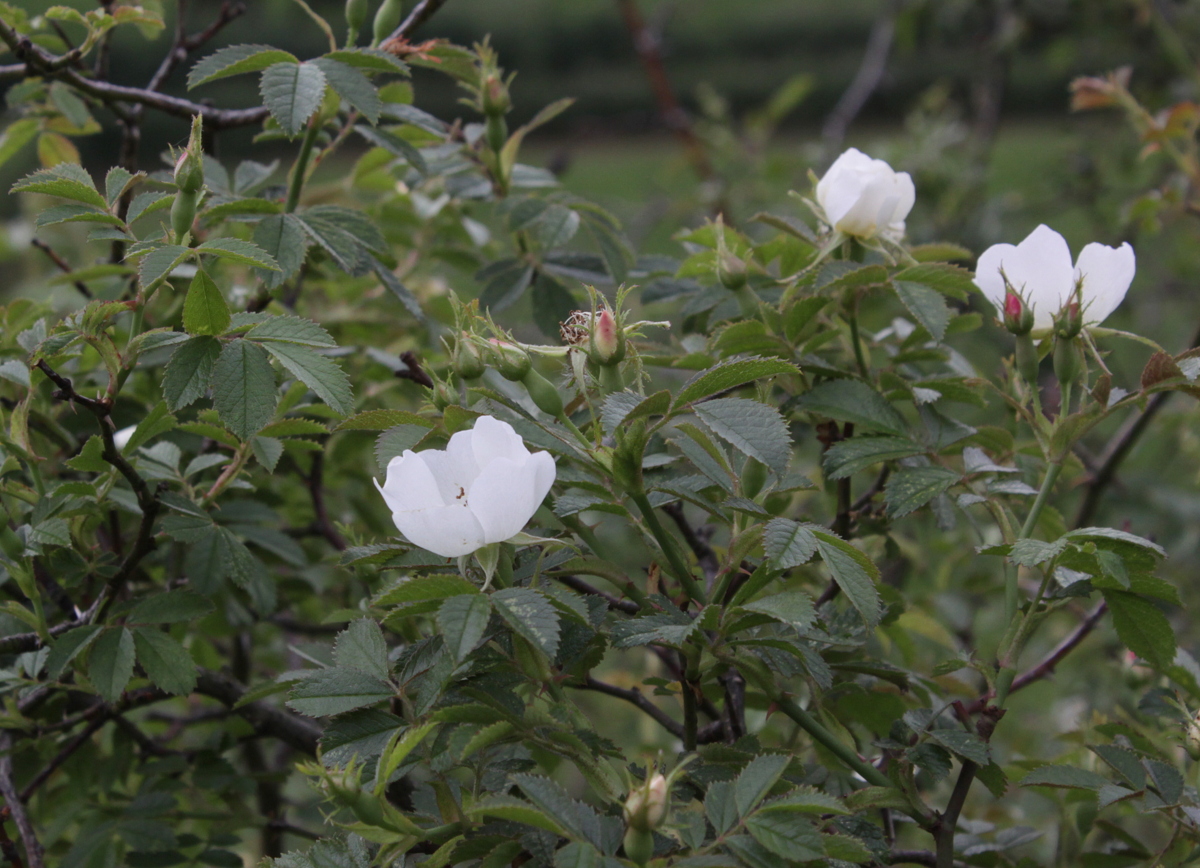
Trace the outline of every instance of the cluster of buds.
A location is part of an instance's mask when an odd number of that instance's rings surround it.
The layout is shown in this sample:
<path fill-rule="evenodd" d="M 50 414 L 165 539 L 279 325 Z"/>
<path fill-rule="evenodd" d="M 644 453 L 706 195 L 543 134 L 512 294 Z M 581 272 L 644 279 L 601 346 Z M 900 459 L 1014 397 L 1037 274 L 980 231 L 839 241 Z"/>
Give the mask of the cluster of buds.
<path fill-rule="evenodd" d="M 503 70 L 498 63 L 498 56 L 486 40 L 474 47 L 479 60 L 478 73 L 479 77 L 475 95 L 474 106 L 485 118 L 485 141 L 493 153 L 499 154 L 508 139 L 508 131 L 505 116 L 511 108 L 509 86 L 515 74 L 511 74 L 506 78 Z"/>
<path fill-rule="evenodd" d="M 1034 312 L 1024 297 L 1013 288 L 1005 275 L 1005 285 L 1006 289 L 1003 307 L 1003 323 L 1005 328 L 1015 336 L 1015 358 L 1017 370 L 1025 381 L 1033 386 L 1038 382 L 1039 356 L 1031 335 L 1034 323 Z"/>
<path fill-rule="evenodd" d="M 191 230 L 204 184 L 202 141 L 202 119 L 200 115 L 194 116 L 188 144 L 179 155 L 174 166 L 174 182 L 178 188 L 171 212 L 171 220 L 175 244 L 184 244 Z"/>
<path fill-rule="evenodd" d="M 1081 286 L 1077 283 L 1074 291 L 1055 318 L 1054 327 L 1055 340 L 1053 361 L 1055 374 L 1060 384 L 1060 393 L 1064 396 L 1064 401 L 1069 400 L 1071 388 L 1080 375 L 1083 365 L 1082 353 L 1080 343 L 1077 339 L 1083 328 L 1083 311 Z M 1070 408 L 1063 406 L 1063 413 L 1068 412 Z"/>

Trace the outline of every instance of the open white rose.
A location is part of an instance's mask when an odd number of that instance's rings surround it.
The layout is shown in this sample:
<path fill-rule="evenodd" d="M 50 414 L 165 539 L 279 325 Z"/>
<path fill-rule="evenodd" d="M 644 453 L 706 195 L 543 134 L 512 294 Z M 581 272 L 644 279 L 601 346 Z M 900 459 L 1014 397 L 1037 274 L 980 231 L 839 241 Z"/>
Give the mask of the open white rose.
<path fill-rule="evenodd" d="M 400 532 L 414 544 L 445 557 L 465 556 L 489 544 L 507 540 L 521 531 L 544 499 L 555 479 L 557 466 L 548 452 L 531 453 L 510 424 L 490 416 L 480 416 L 470 431 L 460 431 L 451 437 L 446 450 L 407 451 L 389 462 L 384 486 L 376 485 L 392 512 L 393 521 Z"/>
<path fill-rule="evenodd" d="M 839 232 L 866 239 L 881 236 L 898 242 L 904 235 L 906 218 L 915 203 L 915 188 L 910 175 L 905 172 L 897 172 L 885 161 L 872 158 L 852 147 L 839 157 L 816 185 L 816 197 L 830 225 Z"/>
<path fill-rule="evenodd" d="M 1044 225 L 1040 225 L 1018 245 L 998 244 L 991 246 L 979 256 L 974 281 L 1002 317 L 1006 292 L 1005 278 L 1034 314 L 1034 330 L 1044 330 L 1053 327 L 1054 318 L 1071 297 L 1078 281 L 1081 288 L 1081 307 L 1084 325 L 1095 325 L 1104 321 L 1119 305 L 1125 296 L 1136 271 L 1136 259 L 1132 247 L 1126 242 L 1116 249 L 1099 243 L 1090 243 L 1083 248 L 1073 267 L 1068 244 L 1059 233 Z"/>

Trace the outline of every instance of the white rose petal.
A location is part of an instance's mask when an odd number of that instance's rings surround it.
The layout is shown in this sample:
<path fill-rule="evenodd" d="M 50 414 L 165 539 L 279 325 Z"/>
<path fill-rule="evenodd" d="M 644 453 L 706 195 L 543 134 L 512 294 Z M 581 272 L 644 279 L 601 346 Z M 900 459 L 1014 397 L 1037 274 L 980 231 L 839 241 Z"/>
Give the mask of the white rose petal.
<path fill-rule="evenodd" d="M 1052 328 L 1054 318 L 1071 297 L 1077 282 L 1081 279 L 1081 300 L 1085 325 L 1097 325 L 1116 309 L 1124 298 L 1136 270 L 1135 252 L 1127 242 L 1117 249 L 1093 242 L 1085 246 L 1073 267 L 1068 244 L 1060 234 L 1044 225 L 1040 225 L 1018 245 L 998 244 L 990 247 L 979 256 L 974 281 L 1002 318 L 1006 291 L 1005 279 L 1033 311 L 1035 331 Z"/>
<path fill-rule="evenodd" d="M 555 479 L 556 466 L 548 452 L 530 453 L 519 435 L 508 423 L 490 416 L 480 416 L 473 429 L 453 434 L 445 450 L 407 451 L 390 461 L 384 485 L 376 484 L 391 511 L 398 530 L 414 544 L 447 558 L 467 555 L 488 544 L 505 541 L 521 531 L 542 502 Z"/>
<path fill-rule="evenodd" d="M 904 235 L 906 218 L 915 203 L 915 189 L 910 174 L 903 172 L 897 173 L 885 161 L 871 158 L 852 147 L 837 159 L 817 184 L 816 196 L 830 225 L 836 230 L 860 238 L 884 237 L 898 242 Z"/>

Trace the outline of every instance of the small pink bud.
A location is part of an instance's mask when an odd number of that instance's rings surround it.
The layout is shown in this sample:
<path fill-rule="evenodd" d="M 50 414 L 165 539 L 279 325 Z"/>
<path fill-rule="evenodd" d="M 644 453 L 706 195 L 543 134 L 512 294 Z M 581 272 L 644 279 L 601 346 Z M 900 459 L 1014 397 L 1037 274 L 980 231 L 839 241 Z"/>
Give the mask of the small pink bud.
<path fill-rule="evenodd" d="M 1018 294 L 1009 289 L 1006 293 L 1004 301 L 1004 313 L 1003 317 L 1005 328 L 1011 333 L 1017 336 L 1027 334 L 1032 328 L 1034 319 L 1032 311 Z"/>

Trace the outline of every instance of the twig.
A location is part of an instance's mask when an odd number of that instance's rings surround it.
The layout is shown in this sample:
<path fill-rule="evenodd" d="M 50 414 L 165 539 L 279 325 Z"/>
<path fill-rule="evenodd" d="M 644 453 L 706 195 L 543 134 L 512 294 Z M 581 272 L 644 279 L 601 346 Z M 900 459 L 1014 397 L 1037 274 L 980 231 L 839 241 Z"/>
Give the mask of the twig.
<path fill-rule="evenodd" d="M 267 821 L 266 827 L 279 830 L 280 832 L 290 834 L 310 840 L 321 840 L 321 835 L 279 819 L 272 819 Z"/>
<path fill-rule="evenodd" d="M 324 497 L 323 479 L 324 457 L 324 451 L 313 453 L 311 469 L 309 474 L 306 478 L 306 483 L 309 490 L 315 516 L 314 525 L 329 544 L 339 551 L 344 551 L 347 547 L 346 541 L 334 526 L 329 517 Z"/>
<path fill-rule="evenodd" d="M 37 238 L 33 238 L 30 243 L 36 248 L 44 252 L 47 256 L 62 272 L 70 274 L 73 270 L 69 263 L 64 259 L 46 243 Z M 91 300 L 94 296 L 84 282 L 76 280 L 71 283 L 86 299 Z"/>
<path fill-rule="evenodd" d="M 405 41 L 424 23 L 431 18 L 448 0 L 421 0 L 395 30 L 384 41 L 381 47 L 387 50 L 388 43 Z"/>
<path fill-rule="evenodd" d="M 43 765 L 33 779 L 28 782 L 21 792 L 19 798 L 23 801 L 27 801 L 52 775 L 59 767 L 109 721 L 109 715 L 97 712 L 93 718 L 86 727 L 74 736 L 62 747 L 56 755 Z M 99 712 L 104 708 L 104 703 L 99 703 L 90 711 Z"/>
<path fill-rule="evenodd" d="M 44 853 L 24 806 L 17 793 L 12 778 L 12 735 L 6 732 L 0 739 L 0 793 L 6 804 L 8 811 L 19 831 L 26 854 L 28 868 L 44 868 Z"/>
<path fill-rule="evenodd" d="M 635 615 L 640 611 L 640 607 L 635 602 L 621 599 L 594 586 L 584 580 L 572 575 L 554 575 L 555 579 L 570 588 L 582 594 L 600 597 L 605 600 L 609 608 L 629 614 Z"/>
<path fill-rule="evenodd" d="M 953 791 L 944 812 L 938 821 L 934 836 L 937 850 L 935 868 L 954 868 L 954 840 L 958 819 L 974 779 L 977 768 L 976 763 L 964 759 Z"/>
<path fill-rule="evenodd" d="M 316 723 L 308 719 L 272 706 L 260 701 L 252 701 L 234 710 L 262 733 L 274 737 L 305 754 L 315 757 L 322 730 Z M 232 678 L 212 671 L 201 670 L 198 677 L 196 692 L 216 699 L 231 709 L 244 695 L 245 689 Z"/>
<path fill-rule="evenodd" d="M 419 360 L 413 351 L 404 351 L 399 358 L 406 365 L 405 369 L 395 371 L 395 377 L 403 379 L 407 379 L 427 388 L 433 389 L 434 384 L 433 380 L 421 365 Z"/>
<path fill-rule="evenodd" d="M 910 864 L 928 866 L 932 868 L 937 868 L 936 856 L 932 851 L 918 850 L 903 850 L 897 849 L 890 852 L 886 863 L 892 865 Z M 957 860 L 952 863 L 957 868 L 965 868 L 966 864 Z"/>
<path fill-rule="evenodd" d="M 828 117 L 822 129 L 822 133 L 826 154 L 830 156 L 841 147 L 849 127 L 878 86 L 886 69 L 888 59 L 895 35 L 896 19 L 904 0 L 891 0 L 874 21 L 866 45 L 861 63 L 855 76 Z"/>
<path fill-rule="evenodd" d="M 716 174 L 708 157 L 704 145 L 694 131 L 689 117 L 677 98 L 666 69 L 661 49 L 661 40 L 647 25 L 635 0 L 617 0 L 618 7 L 637 54 L 649 81 L 665 126 L 677 136 L 684 147 L 688 160 L 696 174 L 704 181 L 712 180 Z"/>
<path fill-rule="evenodd" d="M 637 707 L 656 721 L 675 737 L 682 739 L 684 735 L 684 729 L 682 725 L 649 700 L 636 688 L 627 689 L 600 681 L 588 675 L 583 683 L 569 683 L 568 686 L 598 692 L 621 699 Z"/>

